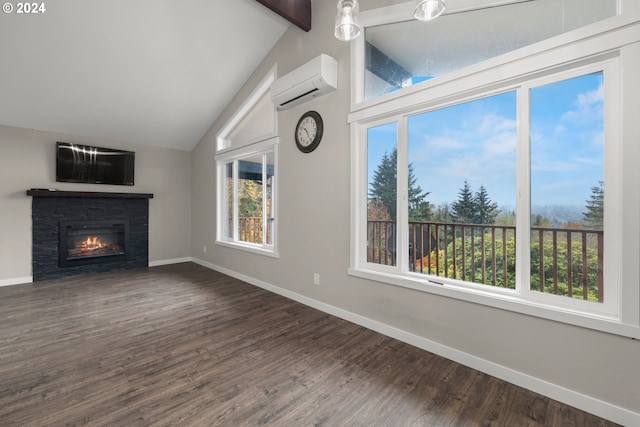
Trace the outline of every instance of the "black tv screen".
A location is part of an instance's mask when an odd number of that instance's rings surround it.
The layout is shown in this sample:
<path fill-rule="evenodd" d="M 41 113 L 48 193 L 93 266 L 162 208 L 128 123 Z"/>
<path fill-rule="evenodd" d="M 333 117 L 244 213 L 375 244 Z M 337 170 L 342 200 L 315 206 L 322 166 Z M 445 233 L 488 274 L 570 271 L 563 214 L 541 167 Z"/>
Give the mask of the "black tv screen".
<path fill-rule="evenodd" d="M 76 144 L 64 142 L 57 142 L 56 171 L 56 182 L 91 183 L 95 184 L 134 185 L 135 152 Z"/>

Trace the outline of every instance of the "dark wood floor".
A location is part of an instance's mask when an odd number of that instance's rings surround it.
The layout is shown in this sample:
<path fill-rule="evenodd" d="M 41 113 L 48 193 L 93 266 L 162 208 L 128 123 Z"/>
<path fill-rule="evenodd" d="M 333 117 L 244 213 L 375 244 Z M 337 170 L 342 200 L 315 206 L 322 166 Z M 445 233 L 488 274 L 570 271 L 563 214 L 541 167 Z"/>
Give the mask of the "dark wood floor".
<path fill-rule="evenodd" d="M 182 264 L 0 288 L 0 426 L 214 426 L 441 426 L 602 426 L 614 424 L 419 349 L 194 264 Z"/>

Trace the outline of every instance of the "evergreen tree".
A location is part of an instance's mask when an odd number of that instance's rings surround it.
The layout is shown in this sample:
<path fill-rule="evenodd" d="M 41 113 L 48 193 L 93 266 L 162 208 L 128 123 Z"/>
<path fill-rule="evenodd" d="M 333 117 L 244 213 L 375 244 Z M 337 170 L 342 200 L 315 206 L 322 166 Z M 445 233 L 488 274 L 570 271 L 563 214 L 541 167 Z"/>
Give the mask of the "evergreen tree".
<path fill-rule="evenodd" d="M 469 184 L 467 180 L 464 180 L 464 186 L 460 189 L 458 200 L 452 203 L 450 209 L 453 222 L 460 223 L 473 223 L 477 209 L 476 208 L 474 197 Z"/>
<path fill-rule="evenodd" d="M 436 209 L 433 214 L 433 218 L 434 222 L 445 223 L 450 223 L 453 221 L 452 216 L 448 202 L 442 202 Z"/>
<path fill-rule="evenodd" d="M 239 181 L 238 192 L 238 198 L 239 200 L 238 205 L 239 211 L 238 213 L 239 217 L 262 217 L 262 185 L 257 183 L 257 181 L 249 179 L 242 179 Z"/>
<path fill-rule="evenodd" d="M 475 207 L 474 222 L 478 224 L 493 224 L 500 211 L 496 202 L 492 202 L 485 187 L 481 185 L 474 198 Z"/>
<path fill-rule="evenodd" d="M 539 214 L 532 214 L 531 219 L 531 226 L 533 227 L 548 228 L 553 227 L 553 222 L 552 224 L 551 220 L 544 216 Z"/>
<path fill-rule="evenodd" d="M 373 175 L 373 179 L 370 185 L 369 200 L 379 200 L 384 206 L 389 215 L 391 220 L 396 220 L 397 186 L 397 149 L 394 149 L 390 155 L 385 152 Z"/>
<path fill-rule="evenodd" d="M 409 162 L 408 169 L 408 193 L 409 215 L 409 221 L 428 221 L 431 219 L 432 211 L 432 207 L 430 203 L 425 200 L 429 193 L 423 191 L 417 183 L 417 179 L 414 173 L 413 165 Z"/>
<path fill-rule="evenodd" d="M 389 154 L 385 153 L 382 158 L 380 163 L 374 172 L 372 181 L 370 185 L 369 196 L 370 203 L 373 201 L 378 200 L 383 204 L 390 217 L 390 220 L 395 220 L 397 212 L 397 149 L 395 149 Z M 408 193 L 409 215 L 410 220 L 415 221 L 425 221 L 430 219 L 431 213 L 431 206 L 429 202 L 425 200 L 429 193 L 423 191 L 417 182 L 412 164 L 408 164 Z"/>
<path fill-rule="evenodd" d="M 604 194 L 603 181 L 599 181 L 599 185 L 591 188 L 592 193 L 589 200 L 586 203 L 587 212 L 583 213 L 584 222 L 587 228 L 592 229 L 603 230 L 604 198 Z"/>

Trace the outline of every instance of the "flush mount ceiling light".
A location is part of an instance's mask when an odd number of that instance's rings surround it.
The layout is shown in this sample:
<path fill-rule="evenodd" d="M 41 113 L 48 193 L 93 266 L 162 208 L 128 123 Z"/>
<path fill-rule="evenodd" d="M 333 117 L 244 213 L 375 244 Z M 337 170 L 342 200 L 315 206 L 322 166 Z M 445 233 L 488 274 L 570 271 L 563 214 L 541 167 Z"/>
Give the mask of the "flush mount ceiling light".
<path fill-rule="evenodd" d="M 337 6 L 338 12 L 336 16 L 335 29 L 335 37 L 342 41 L 349 41 L 355 39 L 361 33 L 361 27 L 358 21 L 358 10 L 359 8 L 357 0 L 338 0 Z"/>
<path fill-rule="evenodd" d="M 337 5 L 337 12 L 335 24 L 335 36 L 338 40 L 345 41 L 350 41 L 358 37 L 361 32 L 362 28 L 358 20 L 358 0 L 338 0 Z M 441 15 L 445 10 L 445 0 L 417 0 L 414 12 L 414 17 L 419 20 L 424 21 L 429 21 L 434 19 Z"/>

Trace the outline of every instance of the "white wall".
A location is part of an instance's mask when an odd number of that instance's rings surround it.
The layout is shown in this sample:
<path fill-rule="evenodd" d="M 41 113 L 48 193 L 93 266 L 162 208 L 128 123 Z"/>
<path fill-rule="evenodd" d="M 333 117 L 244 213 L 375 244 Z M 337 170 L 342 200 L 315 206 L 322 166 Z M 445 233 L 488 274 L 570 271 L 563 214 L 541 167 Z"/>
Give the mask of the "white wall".
<path fill-rule="evenodd" d="M 61 190 L 119 192 L 154 193 L 154 198 L 149 200 L 150 211 L 149 222 L 149 263 L 190 257 L 191 221 L 190 209 L 191 197 L 190 152 L 121 143 L 113 141 L 10 127 L 0 125 L 0 285 L 28 281 L 32 277 L 31 255 L 31 208 L 32 198 L 26 195 L 26 190 L 33 188 L 57 188 Z M 61 141 L 136 151 L 135 186 L 124 186 L 79 184 L 55 182 L 55 141 Z"/>
<path fill-rule="evenodd" d="M 346 273 L 349 263 L 350 143 L 347 116 L 349 109 L 349 45 L 338 41 L 332 36 L 336 1 L 314 1 L 312 30 L 308 33 L 291 26 L 245 86 L 193 151 L 192 256 L 208 264 L 280 289 L 284 293 L 326 308 L 392 333 L 416 344 L 572 404 L 618 421 L 640 420 L 640 343 L 631 339 L 479 305 L 352 277 Z M 215 134 L 269 69 L 277 62 L 280 76 L 321 53 L 329 54 L 339 61 L 339 91 L 279 114 L 279 130 L 280 136 L 278 182 L 279 258 L 275 259 L 215 245 Z M 302 113 L 314 109 L 324 117 L 324 136 L 319 148 L 309 155 L 296 150 L 293 128 Z M 313 273 L 321 274 L 321 286 L 313 286 Z M 380 0 L 371 2 L 370 7 L 391 3 Z"/>

